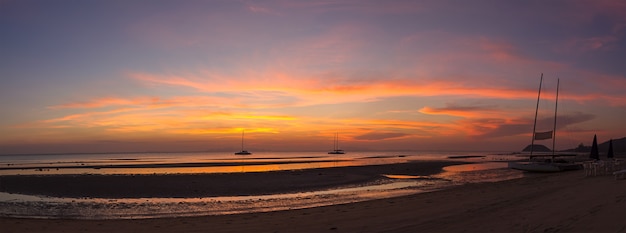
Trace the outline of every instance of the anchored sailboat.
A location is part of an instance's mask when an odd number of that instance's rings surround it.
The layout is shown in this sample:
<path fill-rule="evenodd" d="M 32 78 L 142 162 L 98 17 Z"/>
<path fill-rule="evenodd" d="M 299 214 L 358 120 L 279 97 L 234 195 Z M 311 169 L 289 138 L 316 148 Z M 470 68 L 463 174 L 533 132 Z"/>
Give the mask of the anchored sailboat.
<path fill-rule="evenodd" d="M 543 73 L 541 76 L 538 94 L 532 137 L 530 148 L 529 162 L 509 162 L 508 167 L 514 169 L 532 172 L 556 172 L 568 170 L 575 170 L 581 168 L 580 164 L 566 163 L 559 163 L 555 162 L 555 146 L 556 130 L 557 110 L 558 104 L 559 84 L 559 80 L 557 79 L 556 99 L 553 130 L 545 132 L 536 132 L 536 127 L 538 110 L 541 92 L 541 88 L 543 79 Z M 545 140 L 548 139 L 553 139 L 552 146 L 552 152 L 551 159 L 540 162 L 535 162 L 531 161 L 535 155 L 533 155 L 535 144 L 535 140 Z"/>
<path fill-rule="evenodd" d="M 241 149 L 241 151 L 233 153 L 236 155 L 250 155 L 253 153 L 246 151 L 248 150 L 244 150 L 244 132 L 242 129 Z"/>
<path fill-rule="evenodd" d="M 338 133 L 335 133 L 334 142 L 334 146 L 332 151 L 328 152 L 328 154 L 345 154 L 345 152 L 343 150 L 339 149 L 338 142 L 339 144 L 338 137 Z"/>

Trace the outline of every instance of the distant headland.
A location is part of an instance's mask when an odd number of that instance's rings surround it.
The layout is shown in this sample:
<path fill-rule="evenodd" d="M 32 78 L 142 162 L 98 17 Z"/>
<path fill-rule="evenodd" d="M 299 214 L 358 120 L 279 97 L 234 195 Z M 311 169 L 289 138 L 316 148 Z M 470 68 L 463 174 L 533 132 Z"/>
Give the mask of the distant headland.
<path fill-rule="evenodd" d="M 619 154 L 626 154 L 626 137 L 618 139 L 613 139 L 613 147 L 614 153 Z M 575 148 L 563 150 L 559 152 L 572 152 L 583 153 L 591 151 L 591 145 L 587 146 L 582 143 Z M 543 145 L 535 144 L 533 151 L 538 152 L 551 152 L 551 149 Z M 605 141 L 605 142 L 598 144 L 598 148 L 601 153 L 608 151 L 609 141 Z M 531 148 L 531 145 L 527 145 L 521 152 L 529 152 Z"/>

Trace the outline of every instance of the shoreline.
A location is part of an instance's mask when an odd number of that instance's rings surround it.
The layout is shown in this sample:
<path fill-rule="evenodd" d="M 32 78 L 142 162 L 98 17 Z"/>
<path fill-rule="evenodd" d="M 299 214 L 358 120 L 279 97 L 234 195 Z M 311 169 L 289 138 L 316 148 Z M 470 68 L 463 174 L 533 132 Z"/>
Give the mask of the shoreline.
<path fill-rule="evenodd" d="M 533 174 L 524 178 L 490 183 L 472 183 L 441 190 L 406 196 L 337 205 L 282 211 L 212 216 L 130 220 L 86 220 L 1 218 L 0 223 L 4 232 L 143 232 L 247 232 L 383 232 L 537 232 L 622 232 L 626 230 L 626 222 L 622 221 L 626 213 L 626 180 L 616 180 L 611 176 L 585 177 L 583 171 L 571 171 L 562 173 L 542 174 Z"/>
<path fill-rule="evenodd" d="M 123 168 L 180 168 L 203 167 L 213 167 L 236 166 L 272 165 L 292 164 L 313 163 L 336 162 L 338 161 L 328 159 L 326 160 L 312 160 L 290 161 L 254 161 L 221 162 L 190 162 L 168 163 L 140 164 L 115 164 L 93 165 L 60 165 L 60 163 L 45 164 L 49 166 L 12 166 L 12 164 L 3 164 L 6 166 L 0 167 L 0 170 L 19 170 L 52 169 L 100 169 Z M 122 162 L 135 161 L 131 159 L 117 159 L 111 161 L 118 161 Z M 280 158 L 269 158 L 273 160 L 280 160 Z M 70 164 L 75 164 L 78 162 L 66 162 Z"/>

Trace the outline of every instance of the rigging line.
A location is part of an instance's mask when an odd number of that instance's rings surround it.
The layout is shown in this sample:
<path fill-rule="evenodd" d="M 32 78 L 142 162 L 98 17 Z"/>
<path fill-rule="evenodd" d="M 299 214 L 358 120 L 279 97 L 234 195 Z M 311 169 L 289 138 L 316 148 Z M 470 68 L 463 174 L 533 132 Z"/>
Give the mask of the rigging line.
<path fill-rule="evenodd" d="M 533 130 L 531 138 L 532 138 L 531 143 L 531 150 L 529 160 L 532 160 L 534 148 L 535 135 L 537 119 L 539 103 L 540 99 L 543 76 L 543 73 L 541 73 L 540 83 L 539 88 L 537 101 L 536 108 L 535 117 L 534 119 Z"/>
<path fill-rule="evenodd" d="M 555 147 L 556 133 L 557 115 L 558 102 L 559 90 L 559 85 L 560 81 L 561 80 L 557 79 L 557 88 L 556 93 L 555 110 L 554 121 L 553 136 L 552 155 L 552 159 L 554 162 L 555 153 L 556 149 Z"/>

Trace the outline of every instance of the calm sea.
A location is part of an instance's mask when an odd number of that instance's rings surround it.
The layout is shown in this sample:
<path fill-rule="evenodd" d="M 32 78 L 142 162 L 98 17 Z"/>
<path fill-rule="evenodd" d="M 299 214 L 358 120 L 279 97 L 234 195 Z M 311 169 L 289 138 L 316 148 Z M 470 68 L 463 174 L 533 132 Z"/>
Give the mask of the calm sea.
<path fill-rule="evenodd" d="M 485 156 L 480 159 L 484 161 L 509 159 L 511 156 L 490 152 L 354 152 L 338 155 L 327 154 L 326 152 L 260 152 L 249 155 L 235 155 L 230 152 L 196 152 L 194 153 L 121 153 L 99 154 L 65 154 L 43 155 L 0 155 L 0 175 L 35 174 L 135 174 L 194 173 L 216 173 L 285 170 L 362 165 L 398 163 L 416 160 L 445 160 L 452 156 Z"/>

